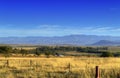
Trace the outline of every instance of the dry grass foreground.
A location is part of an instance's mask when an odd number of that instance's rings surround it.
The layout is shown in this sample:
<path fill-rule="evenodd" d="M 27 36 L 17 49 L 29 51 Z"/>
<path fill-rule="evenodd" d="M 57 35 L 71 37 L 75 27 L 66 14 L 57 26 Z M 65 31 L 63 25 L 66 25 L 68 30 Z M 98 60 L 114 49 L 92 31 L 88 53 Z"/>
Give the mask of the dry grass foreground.
<path fill-rule="evenodd" d="M 100 78 L 117 78 L 117 74 L 120 74 L 120 58 L 92 58 L 86 57 L 79 58 L 75 57 L 71 58 L 14 58 L 10 57 L 12 58 L 0 58 L 0 78 L 95 78 L 95 66 L 99 66 L 100 68 Z"/>

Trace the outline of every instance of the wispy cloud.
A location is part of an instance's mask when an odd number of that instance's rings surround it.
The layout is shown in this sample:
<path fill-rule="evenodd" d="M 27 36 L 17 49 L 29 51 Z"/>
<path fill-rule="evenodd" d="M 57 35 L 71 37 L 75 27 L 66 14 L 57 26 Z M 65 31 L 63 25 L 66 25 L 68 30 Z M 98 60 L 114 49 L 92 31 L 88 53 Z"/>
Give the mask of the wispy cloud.
<path fill-rule="evenodd" d="M 106 26 L 102 27 L 104 26 L 93 26 L 89 27 L 85 26 L 86 27 L 81 26 L 83 27 L 79 26 L 68 26 L 52 25 L 38 25 L 40 26 L 36 26 L 31 29 L 31 28 L 25 29 L 21 29 L 17 28 L 19 29 L 14 28 L 16 29 L 12 28 L 1 28 L 0 31 L 0 35 L 3 36 L 60 36 L 74 34 L 80 34 L 95 35 L 108 35 L 119 36 L 120 28 L 114 27 L 110 27 Z"/>
<path fill-rule="evenodd" d="M 110 11 L 116 11 L 120 10 L 120 9 L 116 7 L 109 8 Z"/>

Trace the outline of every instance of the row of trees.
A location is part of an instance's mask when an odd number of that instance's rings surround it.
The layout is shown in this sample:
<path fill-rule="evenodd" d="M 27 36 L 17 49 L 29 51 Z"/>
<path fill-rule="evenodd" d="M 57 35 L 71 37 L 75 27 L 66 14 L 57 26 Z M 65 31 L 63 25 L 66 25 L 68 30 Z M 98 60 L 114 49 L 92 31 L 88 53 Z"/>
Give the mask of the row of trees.
<path fill-rule="evenodd" d="M 68 52 L 73 51 L 80 52 L 93 53 L 101 53 L 106 51 L 109 49 L 106 47 L 79 47 L 65 46 L 50 46 L 52 47 L 48 46 L 43 46 L 36 48 L 36 51 L 35 51 L 37 55 L 39 55 L 43 53 L 46 55 L 51 55 L 49 54 L 53 55 L 63 52 Z"/>
<path fill-rule="evenodd" d="M 77 47 L 76 51 L 81 52 L 96 53 L 100 53 L 105 52 L 109 49 L 106 47 Z"/>
<path fill-rule="evenodd" d="M 63 46 L 50 47 L 48 46 L 44 46 L 37 48 L 38 51 L 42 51 L 42 52 L 46 51 L 50 51 L 55 52 L 55 51 L 60 52 L 60 51 L 65 52 L 71 51 L 84 52 L 94 52 L 92 53 L 96 52 L 107 51 L 109 49 L 106 47 L 77 47 Z"/>
<path fill-rule="evenodd" d="M 120 53 L 113 53 L 115 54 L 108 52 L 108 48 L 106 47 L 78 47 L 64 46 L 42 46 L 35 49 L 29 50 L 22 49 L 18 49 L 14 48 L 14 50 L 12 47 L 8 46 L 0 46 L 0 53 L 6 55 L 4 56 L 8 56 L 12 53 L 16 54 L 19 53 L 17 54 L 22 54 L 23 56 L 29 54 L 34 54 L 38 56 L 42 54 L 45 54 L 47 56 L 52 55 L 56 55 L 57 53 L 57 55 L 62 52 L 66 52 L 73 51 L 80 52 L 95 53 L 101 53 L 101 57 L 117 56 L 119 56 L 120 54 Z"/>

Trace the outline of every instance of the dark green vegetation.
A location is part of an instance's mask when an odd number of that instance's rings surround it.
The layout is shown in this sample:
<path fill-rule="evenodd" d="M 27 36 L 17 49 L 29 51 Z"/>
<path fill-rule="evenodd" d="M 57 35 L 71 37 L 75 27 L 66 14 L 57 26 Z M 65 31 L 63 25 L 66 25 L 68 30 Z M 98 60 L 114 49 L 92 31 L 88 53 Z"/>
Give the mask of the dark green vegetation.
<path fill-rule="evenodd" d="M 112 47 L 115 51 L 116 48 L 116 52 L 111 49 L 111 47 L 80 47 L 66 46 L 41 46 L 31 49 L 26 49 L 22 47 L 23 48 L 14 48 L 10 46 L 0 46 L 0 54 L 5 56 L 6 57 L 14 55 L 12 54 L 20 55 L 21 53 L 21 56 L 26 56 L 32 54 L 34 56 L 40 56 L 42 54 L 46 55 L 48 58 L 50 55 L 57 56 L 62 56 L 60 55 L 64 56 L 62 55 L 67 56 L 87 56 L 91 57 L 89 56 L 96 57 L 119 57 L 120 55 L 120 50 L 118 48 L 114 47 L 114 48 Z"/>

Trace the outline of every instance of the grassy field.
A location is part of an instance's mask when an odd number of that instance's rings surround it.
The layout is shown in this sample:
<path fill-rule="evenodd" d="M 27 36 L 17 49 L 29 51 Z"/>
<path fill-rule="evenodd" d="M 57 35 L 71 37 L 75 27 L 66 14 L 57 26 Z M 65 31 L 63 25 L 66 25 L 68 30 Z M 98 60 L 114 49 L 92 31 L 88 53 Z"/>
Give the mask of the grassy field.
<path fill-rule="evenodd" d="M 118 46 L 110 46 L 112 47 L 108 47 L 108 51 L 113 52 L 120 52 L 120 46 L 116 47 Z"/>
<path fill-rule="evenodd" d="M 83 57 L 79 58 L 75 57 L 71 58 L 39 58 L 35 57 L 37 58 L 16 58 L 18 57 L 14 58 L 15 57 L 3 58 L 1 56 L 0 61 L 0 78 L 95 78 L 95 66 L 99 66 L 100 68 L 100 78 L 118 78 L 116 77 L 119 72 L 120 75 L 120 58 L 89 58 Z"/>

